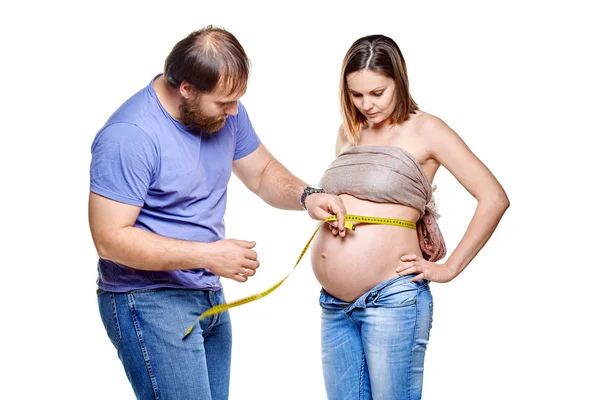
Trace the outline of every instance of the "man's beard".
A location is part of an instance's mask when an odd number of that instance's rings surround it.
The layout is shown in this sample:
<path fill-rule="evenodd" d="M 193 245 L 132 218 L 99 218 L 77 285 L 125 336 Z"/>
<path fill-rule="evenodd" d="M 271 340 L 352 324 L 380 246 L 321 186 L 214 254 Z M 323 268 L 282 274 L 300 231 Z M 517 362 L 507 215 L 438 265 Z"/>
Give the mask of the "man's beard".
<path fill-rule="evenodd" d="M 214 133 L 221 129 L 226 124 L 226 117 L 210 117 L 203 113 L 200 106 L 200 94 L 189 100 L 184 98 L 179 107 L 180 112 L 183 123 L 199 131 L 210 134 Z"/>

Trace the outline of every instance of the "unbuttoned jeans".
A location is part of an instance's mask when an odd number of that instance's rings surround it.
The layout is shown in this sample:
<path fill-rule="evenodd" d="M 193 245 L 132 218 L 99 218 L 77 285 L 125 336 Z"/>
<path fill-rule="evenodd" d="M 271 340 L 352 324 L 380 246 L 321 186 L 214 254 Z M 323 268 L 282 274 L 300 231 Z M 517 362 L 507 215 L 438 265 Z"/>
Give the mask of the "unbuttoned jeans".
<path fill-rule="evenodd" d="M 232 341 L 230 317 L 228 311 L 200 320 L 187 338 L 183 339 L 185 332 L 201 313 L 211 307 L 225 302 L 223 291 L 171 289 L 153 289 L 119 293 L 98 291 L 98 301 L 101 317 L 109 338 L 116 348 L 128 378 L 138 399 L 183 399 L 224 400 L 228 398 Z"/>
<path fill-rule="evenodd" d="M 396 399 L 409 400 L 421 399 L 425 352 L 432 323 L 433 303 L 428 281 L 424 280 L 414 282 L 410 279 L 416 275 L 398 277 L 378 285 L 350 304 L 331 296 L 323 289 L 321 293 L 320 302 L 322 309 L 322 364 L 328 400 L 392 400 Z"/>

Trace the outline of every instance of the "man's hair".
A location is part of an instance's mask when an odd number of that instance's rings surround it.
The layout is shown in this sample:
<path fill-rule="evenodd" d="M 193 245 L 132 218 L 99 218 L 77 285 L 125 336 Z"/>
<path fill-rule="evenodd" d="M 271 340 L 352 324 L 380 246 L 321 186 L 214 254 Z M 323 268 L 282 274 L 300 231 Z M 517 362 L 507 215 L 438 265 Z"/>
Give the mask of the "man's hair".
<path fill-rule="evenodd" d="M 175 45 L 165 61 L 164 70 L 164 79 L 171 88 L 179 88 L 182 83 L 186 81 L 193 85 L 200 93 L 207 93 L 215 90 L 228 94 L 236 93 L 245 90 L 250 72 L 250 62 L 243 48 L 234 35 L 223 28 L 210 25 L 191 33 Z"/>
<path fill-rule="evenodd" d="M 355 41 L 346 54 L 343 62 L 340 83 L 340 95 L 344 134 L 351 143 L 357 144 L 360 138 L 360 130 L 367 122 L 366 118 L 353 104 L 347 85 L 346 77 L 351 73 L 366 69 L 380 73 L 394 80 L 396 87 L 395 97 L 396 103 L 390 119 L 390 123 L 401 123 L 408 119 L 410 114 L 418 110 L 418 105 L 412 98 L 409 91 L 409 84 L 405 61 L 398 45 L 390 38 L 383 35 L 369 35 Z"/>

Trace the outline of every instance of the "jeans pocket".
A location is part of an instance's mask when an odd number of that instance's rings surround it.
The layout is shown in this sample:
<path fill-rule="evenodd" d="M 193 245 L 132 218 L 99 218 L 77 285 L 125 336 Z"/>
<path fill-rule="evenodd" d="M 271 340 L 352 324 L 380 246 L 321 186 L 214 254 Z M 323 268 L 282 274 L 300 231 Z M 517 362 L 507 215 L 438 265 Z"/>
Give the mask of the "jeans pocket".
<path fill-rule="evenodd" d="M 401 282 L 386 287 L 377 293 L 372 301 L 373 306 L 388 308 L 398 308 L 412 306 L 416 305 L 419 292 L 418 284 L 410 281 L 406 282 Z"/>
<path fill-rule="evenodd" d="M 331 309 L 329 310 L 344 308 L 350 304 L 332 296 L 323 289 L 322 289 L 320 294 L 319 301 L 320 306 L 324 309 Z"/>
<path fill-rule="evenodd" d="M 98 302 L 101 319 L 110 340 L 114 347 L 118 348 L 122 337 L 118 318 L 115 295 L 114 293 L 101 291 L 98 295 Z"/>

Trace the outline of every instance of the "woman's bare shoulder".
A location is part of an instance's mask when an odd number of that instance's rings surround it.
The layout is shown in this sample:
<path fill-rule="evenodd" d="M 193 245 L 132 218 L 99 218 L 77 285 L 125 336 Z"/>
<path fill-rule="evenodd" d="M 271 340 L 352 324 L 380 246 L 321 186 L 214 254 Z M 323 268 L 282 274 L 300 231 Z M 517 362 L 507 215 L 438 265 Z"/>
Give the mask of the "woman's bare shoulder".
<path fill-rule="evenodd" d="M 432 139 L 434 140 L 447 135 L 457 135 L 441 118 L 427 112 L 419 110 L 415 116 L 415 129 L 421 138 L 426 139 Z"/>
<path fill-rule="evenodd" d="M 344 130 L 343 125 L 340 125 L 336 141 L 336 147 L 335 152 L 336 150 L 336 156 L 351 144 L 348 140 Z"/>

